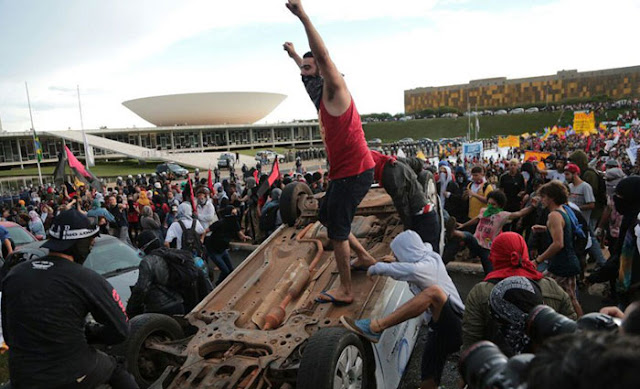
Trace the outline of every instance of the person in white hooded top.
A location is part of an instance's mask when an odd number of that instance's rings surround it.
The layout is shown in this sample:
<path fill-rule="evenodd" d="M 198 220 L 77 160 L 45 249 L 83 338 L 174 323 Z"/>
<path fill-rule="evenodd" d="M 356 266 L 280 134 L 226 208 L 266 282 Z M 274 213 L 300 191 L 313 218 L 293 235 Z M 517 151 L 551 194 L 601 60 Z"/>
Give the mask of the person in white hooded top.
<path fill-rule="evenodd" d="M 429 243 L 423 243 L 416 231 L 408 230 L 399 234 L 391 243 L 391 248 L 398 262 L 379 262 L 368 268 L 368 275 L 388 276 L 400 281 L 407 281 L 415 296 L 386 317 L 356 320 L 344 316 L 340 318 L 342 324 L 348 329 L 376 343 L 380 340 L 383 330 L 426 313 L 430 318 L 428 335 L 422 359 L 422 388 L 438 388 L 446 359 L 448 355 L 459 350 L 462 343 L 461 326 L 464 305 L 454 284 L 447 272 L 444 264 L 439 254 L 435 253 Z"/>

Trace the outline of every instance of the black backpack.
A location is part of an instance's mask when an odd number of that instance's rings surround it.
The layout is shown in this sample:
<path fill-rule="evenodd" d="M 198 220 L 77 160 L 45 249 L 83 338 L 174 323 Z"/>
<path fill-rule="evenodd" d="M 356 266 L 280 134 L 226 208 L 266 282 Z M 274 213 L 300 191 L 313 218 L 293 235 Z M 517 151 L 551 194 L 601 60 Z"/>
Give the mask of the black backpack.
<path fill-rule="evenodd" d="M 177 291 L 182 297 L 184 301 L 185 312 L 191 311 L 201 300 L 204 297 L 200 291 L 199 281 L 201 271 L 196 266 L 190 252 L 184 250 L 160 248 L 152 253 L 161 256 L 164 260 L 168 267 L 169 271 L 168 287 L 172 290 Z"/>
<path fill-rule="evenodd" d="M 588 240 L 590 231 L 588 222 L 582 214 L 582 213 L 573 209 L 567 205 L 563 205 L 564 210 L 568 213 L 572 212 L 575 216 L 582 230 L 582 234 L 579 234 L 574 228 L 573 224 L 571 225 L 572 233 L 572 242 L 573 248 L 577 256 L 580 258 L 585 256 L 587 251 L 586 247 L 588 243 Z"/>
<path fill-rule="evenodd" d="M 274 231 L 276 227 L 277 213 L 279 209 L 278 205 L 272 206 L 267 209 L 267 211 L 262 213 L 259 222 L 259 227 L 261 231 Z"/>
<path fill-rule="evenodd" d="M 186 228 L 181 219 L 178 221 L 182 229 L 182 234 L 181 238 L 182 246 L 182 250 L 188 251 L 197 256 L 202 256 L 204 251 L 200 238 L 196 232 L 196 219 L 192 219 L 192 224 L 190 228 Z"/>
<path fill-rule="evenodd" d="M 604 177 L 604 175 L 599 173 L 598 171 L 593 168 L 589 167 L 586 171 L 591 171 L 595 173 L 598 180 L 598 187 L 596 191 L 594 188 L 594 196 L 596 201 L 596 205 L 604 207 L 607 203 L 606 190 L 606 183 Z"/>

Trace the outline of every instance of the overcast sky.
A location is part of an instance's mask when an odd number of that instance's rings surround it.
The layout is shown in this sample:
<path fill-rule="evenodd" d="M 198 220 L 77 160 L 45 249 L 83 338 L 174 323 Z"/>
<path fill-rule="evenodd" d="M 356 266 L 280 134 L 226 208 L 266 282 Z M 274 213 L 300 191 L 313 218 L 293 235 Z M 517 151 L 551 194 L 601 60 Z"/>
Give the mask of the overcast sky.
<path fill-rule="evenodd" d="M 24 81 L 28 81 L 35 126 L 37 130 L 79 129 L 80 125 L 75 85 L 80 85 L 85 128 L 150 126 L 120 103 L 128 99 L 174 93 L 226 91 L 259 91 L 285 93 L 289 97 L 262 122 L 315 118 L 314 109 L 301 84 L 298 70 L 282 49 L 283 42 L 292 40 L 300 53 L 309 49 L 302 25 L 284 6 L 285 0 L 178 1 L 172 0 L 0 0 L 0 119 L 5 130 L 14 131 L 30 129 Z M 640 0 L 543 0 L 539 1 L 505 0 L 303 0 L 304 5 L 325 41 L 335 62 L 343 73 L 360 112 L 403 112 L 403 91 L 410 88 L 465 83 L 472 79 L 505 76 L 511 78 L 552 74 L 561 69 L 593 70 L 640 65 L 640 51 L 637 45 Z"/>

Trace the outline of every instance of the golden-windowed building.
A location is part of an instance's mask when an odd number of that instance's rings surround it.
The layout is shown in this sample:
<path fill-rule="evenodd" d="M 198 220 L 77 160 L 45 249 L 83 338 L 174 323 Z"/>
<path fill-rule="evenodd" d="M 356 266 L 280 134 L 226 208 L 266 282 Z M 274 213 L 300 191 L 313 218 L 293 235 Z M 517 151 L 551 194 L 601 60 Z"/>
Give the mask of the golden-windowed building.
<path fill-rule="evenodd" d="M 467 107 L 490 108 L 512 107 L 537 104 L 543 105 L 557 103 L 577 99 L 581 100 L 604 96 L 615 99 L 640 97 L 640 66 L 627 67 L 603 70 L 580 72 L 576 70 L 563 70 L 554 75 L 515 79 L 508 79 L 504 77 L 477 80 L 473 80 L 466 84 L 411 89 L 404 92 L 405 113 L 409 114 L 429 109 L 437 109 L 443 107 L 450 107 L 465 111 Z"/>

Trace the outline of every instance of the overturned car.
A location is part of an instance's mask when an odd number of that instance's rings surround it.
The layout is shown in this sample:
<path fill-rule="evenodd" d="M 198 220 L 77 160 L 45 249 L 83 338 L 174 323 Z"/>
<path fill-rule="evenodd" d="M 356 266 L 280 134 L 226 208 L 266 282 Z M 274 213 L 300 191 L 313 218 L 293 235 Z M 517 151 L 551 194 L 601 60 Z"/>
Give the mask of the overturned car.
<path fill-rule="evenodd" d="M 352 271 L 354 302 L 346 307 L 318 303 L 313 300 L 320 292 L 334 287 L 340 282 L 333 251 L 325 229 L 317 220 L 318 201 L 322 194 L 314 196 L 304 183 L 291 183 L 283 190 L 280 207 L 284 224 L 254 251 L 249 257 L 185 318 L 191 326 L 193 335 L 182 340 L 172 336 L 147 336 L 154 332 L 147 328 L 144 336 L 133 335 L 141 348 L 128 363 L 144 373 L 147 383 L 156 378 L 150 388 L 393 388 L 398 386 L 414 346 L 422 319 L 416 318 L 384 331 L 379 343 L 374 345 L 341 327 L 339 319 L 342 314 L 356 318 L 385 316 L 412 297 L 407 284 L 385 277 L 368 278 L 366 272 Z M 372 188 L 359 206 L 352 224 L 352 232 L 375 258 L 391 254 L 390 243 L 404 229 L 390 198 L 382 188 Z M 435 185 L 430 177 L 427 194 L 436 205 Z"/>

